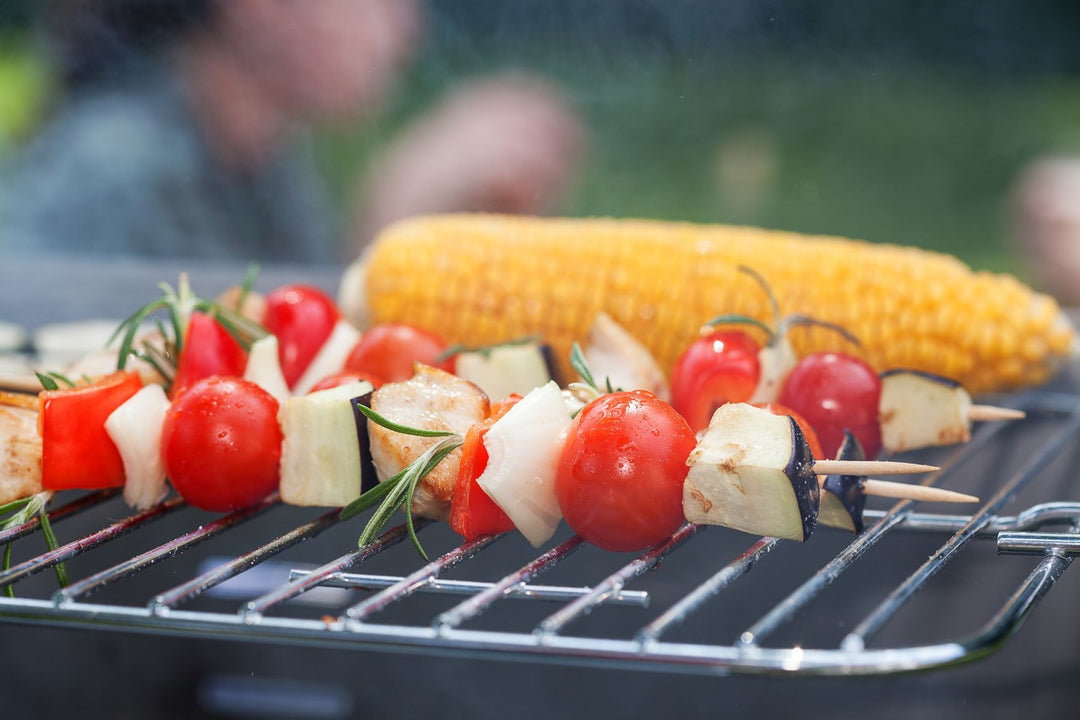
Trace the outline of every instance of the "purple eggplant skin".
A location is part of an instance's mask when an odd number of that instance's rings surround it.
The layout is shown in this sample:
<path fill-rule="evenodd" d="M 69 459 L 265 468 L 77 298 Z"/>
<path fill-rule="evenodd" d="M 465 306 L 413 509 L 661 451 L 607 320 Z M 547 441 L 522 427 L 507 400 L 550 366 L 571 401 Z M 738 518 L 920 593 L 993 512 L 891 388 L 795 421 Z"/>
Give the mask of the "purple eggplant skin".
<path fill-rule="evenodd" d="M 950 388 L 960 387 L 962 383 L 947 377 L 930 373 L 924 371 L 900 368 L 893 368 L 880 373 L 879 378 L 884 379 L 890 376 L 901 374 L 909 374 L 921 377 L 933 382 L 937 382 Z"/>
<path fill-rule="evenodd" d="M 557 382 L 561 387 L 565 387 L 564 379 L 560 375 L 556 356 L 552 347 L 545 343 L 539 343 L 538 347 L 548 371 L 549 377 Z"/>
<path fill-rule="evenodd" d="M 811 536 L 816 526 L 821 490 L 818 479 L 813 469 L 814 459 L 808 442 L 794 419 L 789 417 L 792 434 L 792 454 L 788 465 L 785 469 L 785 473 L 791 481 L 800 510 L 803 528 L 803 542 Z"/>
<path fill-rule="evenodd" d="M 366 416 L 359 410 L 357 406 L 362 405 L 370 410 L 373 391 L 352 399 L 351 403 L 355 421 L 359 446 L 361 473 L 361 494 L 379 485 L 370 447 L 370 441 L 368 433 L 368 425 Z"/>
<path fill-rule="evenodd" d="M 866 498 L 864 490 L 863 477 L 855 475 L 828 475 L 823 484 L 823 490 L 832 494 L 838 499 L 851 517 L 856 534 L 860 534 L 864 529 L 863 514 Z M 844 438 L 839 450 L 837 459 L 844 460 L 865 460 L 865 455 L 859 443 L 852 433 L 845 429 Z"/>

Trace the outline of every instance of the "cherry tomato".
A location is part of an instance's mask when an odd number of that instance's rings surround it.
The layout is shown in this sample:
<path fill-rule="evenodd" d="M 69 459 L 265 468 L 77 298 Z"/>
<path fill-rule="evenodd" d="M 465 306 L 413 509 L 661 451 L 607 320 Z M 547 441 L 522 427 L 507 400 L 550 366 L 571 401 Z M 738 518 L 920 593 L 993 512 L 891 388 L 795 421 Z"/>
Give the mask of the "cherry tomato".
<path fill-rule="evenodd" d="M 816 433 L 811 425 L 803 416 L 791 409 L 779 403 L 773 402 L 767 403 L 755 403 L 755 406 L 767 410 L 776 415 L 785 415 L 793 418 L 799 427 L 807 442 L 815 459 L 827 459 L 824 454 L 821 443 Z"/>
<path fill-rule="evenodd" d="M 104 424 L 109 415 L 142 388 L 142 381 L 136 373 L 128 371 L 110 374 L 87 386 L 41 391 L 39 397 L 41 410 L 39 418 L 42 441 L 41 474 L 42 487 L 47 490 L 86 489 L 122 486 L 125 480 L 123 463 L 118 450 L 106 431 Z"/>
<path fill-rule="evenodd" d="M 706 428 L 715 410 L 726 402 L 745 402 L 752 396 L 760 379 L 759 344 L 743 332 L 731 330 L 721 330 L 699 338 L 686 349 L 677 361 L 672 371 L 671 388 L 672 406 L 687 420 L 694 433 Z"/>
<path fill-rule="evenodd" d="M 602 548 L 615 551 L 637 551 L 670 537 L 684 522 L 682 503 L 683 483 L 688 471 L 686 460 L 696 444 L 694 433 L 686 421 L 673 408 L 646 391 L 637 390 L 604 395 L 586 406 L 572 422 L 559 460 L 555 485 L 558 502 L 568 524 L 581 537 Z"/>
<path fill-rule="evenodd" d="M 174 397 L 188 387 L 201 380 L 212 375 L 233 376 L 239 377 L 243 375 L 247 360 L 247 353 L 236 339 L 212 316 L 197 311 L 192 313 L 185 334 L 176 374 L 171 385 L 170 394 Z"/>
<path fill-rule="evenodd" d="M 435 334 L 405 324 L 385 324 L 372 326 L 362 337 L 345 362 L 345 371 L 372 373 L 390 383 L 410 379 L 414 373 L 414 364 L 418 362 L 450 372 L 454 371 L 453 357 L 439 362 L 435 361 L 448 347 L 444 340 Z"/>
<path fill-rule="evenodd" d="M 816 431 L 821 443 L 825 460 L 834 458 L 843 440 L 845 427 L 852 432 L 864 450 L 866 457 L 872 459 L 878 456 L 882 447 L 879 419 L 881 384 L 878 374 L 861 359 L 841 353 L 827 352 L 808 355 L 798 362 L 783 384 L 778 401 L 802 415 Z"/>
<path fill-rule="evenodd" d="M 384 384 L 383 380 L 370 373 L 358 372 L 343 372 L 324 378 L 311 387 L 308 394 L 318 391 L 332 388 L 359 381 L 367 381 L 371 383 L 374 389 L 378 389 Z"/>
<path fill-rule="evenodd" d="M 323 290 L 307 285 L 291 284 L 276 289 L 266 296 L 265 328 L 279 339 L 279 359 L 286 382 L 290 388 L 294 386 L 330 335 L 341 315 L 335 303 Z"/>
<path fill-rule="evenodd" d="M 162 453 L 168 477 L 176 489 L 190 505 L 212 511 L 224 512 L 252 505 L 278 488 L 282 435 L 277 419 L 278 405 L 276 400 L 259 386 L 239 378 L 214 376 L 196 383 L 176 397 L 166 416 L 162 433 Z"/>

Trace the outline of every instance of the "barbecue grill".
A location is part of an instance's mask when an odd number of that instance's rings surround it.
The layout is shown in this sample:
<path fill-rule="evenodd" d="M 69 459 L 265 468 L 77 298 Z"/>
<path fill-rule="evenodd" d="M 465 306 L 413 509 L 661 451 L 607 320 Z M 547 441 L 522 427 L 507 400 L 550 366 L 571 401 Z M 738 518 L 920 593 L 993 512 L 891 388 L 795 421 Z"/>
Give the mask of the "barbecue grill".
<path fill-rule="evenodd" d="M 49 597 L 0 598 L 0 620 L 347 648 L 427 650 L 443 654 L 486 653 L 510 658 L 716 674 L 732 673 L 882 674 L 927 669 L 974 660 L 1000 647 L 1063 573 L 1080 547 L 1080 503 L 1050 502 L 1027 507 L 1015 515 L 1002 515 L 1003 508 L 1073 443 L 1080 427 L 1080 407 L 1071 395 L 1031 395 L 1022 404 L 1036 422 L 1053 418 L 1040 450 L 1007 477 L 989 476 L 985 491 L 993 493 L 974 514 L 962 516 L 917 512 L 910 501 L 873 513 L 871 526 L 805 579 L 793 575 L 794 588 L 728 643 L 668 640 L 669 634 L 697 613 L 709 613 L 727 592 L 738 592 L 738 579 L 786 548 L 776 538 L 760 538 L 729 558 L 719 553 L 704 577 L 671 579 L 686 592 L 664 608 L 651 608 L 649 591 L 633 591 L 634 581 L 647 572 L 666 572 L 663 561 L 707 529 L 687 524 L 671 538 L 580 587 L 544 584 L 543 576 L 581 548 L 583 542 L 574 535 L 495 580 L 443 579 L 451 568 L 471 577 L 470 564 L 499 539 L 493 536 L 467 541 L 419 567 L 406 557 L 404 577 L 362 572 L 369 560 L 408 537 L 403 523 L 385 532 L 376 542 L 334 558 L 309 571 L 294 570 L 289 578 L 228 612 L 186 609 L 199 596 L 338 524 L 337 511 L 328 511 L 215 567 L 131 605 L 96 600 L 91 596 L 157 563 L 166 563 L 216 535 L 226 533 L 279 504 L 275 498 L 205 523 L 123 561 L 78 578 Z M 996 538 L 997 551 L 1040 556 L 1023 582 L 974 633 L 919 644 L 875 643 L 882 629 L 921 588 L 982 535 Z M 858 561 L 869 562 L 893 532 L 926 532 L 940 537 L 940 544 L 927 560 L 892 587 L 878 588 L 881 600 L 831 646 L 788 646 L 771 639 Z M 81 555 L 182 508 L 182 500 L 175 498 L 151 509 L 114 522 L 51 551 L 25 559 L 0 574 L 0 586 L 10 585 Z M 561 605 L 538 622 L 500 630 L 468 627 L 497 602 L 544 600 Z M 585 616 L 614 604 L 642 607 L 641 624 L 630 637 L 577 635 L 575 628 Z M 362 599 L 330 614 L 320 607 L 303 616 L 279 615 L 280 606 L 319 586 L 368 590 Z M 424 622 L 379 622 L 382 612 L 422 591 L 464 597 Z M 944 482 L 1003 431 L 1005 425 L 986 425 L 935 478 Z M 103 490 L 62 504 L 49 514 L 57 522 L 100 507 L 116 494 Z M 37 531 L 38 519 L 0 533 L 1 545 Z"/>
<path fill-rule="evenodd" d="M 115 491 L 60 495 L 50 512 L 61 548 L 45 553 L 36 520 L 0 534 L 0 545 L 14 540 L 12 566 L 0 574 L 0 585 L 10 585 L 16 597 L 0 597 L 0 633 L 32 644 L 55 639 L 149 648 L 231 646 L 244 657 L 231 671 L 243 676 L 250 658 L 303 657 L 338 674 L 355 663 L 401 670 L 387 682 L 398 685 L 415 667 L 469 677 L 462 668 L 482 666 L 453 659 L 522 661 L 517 671 L 496 664 L 496 674 L 525 674 L 532 678 L 577 678 L 585 666 L 601 686 L 633 699 L 640 688 L 681 686 L 671 675 L 876 676 L 939 670 L 886 688 L 916 687 L 923 692 L 962 671 L 943 669 L 970 663 L 977 678 L 1015 677 L 1026 651 L 1020 625 L 1053 595 L 1080 543 L 1080 502 L 1072 502 L 1080 406 L 1068 376 L 1052 389 L 993 400 L 1027 410 L 1026 421 L 981 425 L 968 445 L 909 456 L 944 465 L 928 482 L 981 496 L 981 503 L 944 515 L 938 506 L 880 502 L 868 511 L 868 530 L 858 537 L 823 527 L 805 544 L 751 537 L 727 529 L 685 526 L 673 538 L 639 555 L 607 553 L 586 545 L 564 529 L 549 546 L 536 551 L 517 535 L 463 542 L 441 524 L 422 523 L 422 538 L 433 561 L 427 564 L 414 553 L 401 526 L 389 529 L 371 546 L 357 549 L 358 521 L 339 522 L 335 511 L 286 507 L 275 498 L 225 517 L 194 510 L 175 497 L 141 514 L 127 509 Z M 114 289 L 136 296 L 173 269 L 134 263 L 101 275 L 118 310 L 130 301 Z M 1057 609 L 1032 640 L 1059 649 L 1038 668 L 1044 681 L 1066 671 L 1076 652 L 1062 656 L 1060 637 L 1076 624 Z M 231 268 L 192 268 L 196 285 L 226 283 L 237 275 Z M 821 679 L 780 686 L 823 692 L 839 681 Z M 707 679 L 719 694 L 755 681 Z M 60 590 L 50 569 L 63 561 L 71 582 Z M 270 268 L 262 279 L 270 287 L 287 271 Z M 329 269 L 313 278 L 330 289 L 336 277 Z M 637 706 L 668 708 L 671 701 L 656 697 Z M 329 685 L 312 696 L 332 699 L 341 687 Z M 1075 584 L 1062 592 L 1065 605 L 1076 600 Z M 1046 694 L 1041 701 L 1060 704 L 1060 696 Z"/>

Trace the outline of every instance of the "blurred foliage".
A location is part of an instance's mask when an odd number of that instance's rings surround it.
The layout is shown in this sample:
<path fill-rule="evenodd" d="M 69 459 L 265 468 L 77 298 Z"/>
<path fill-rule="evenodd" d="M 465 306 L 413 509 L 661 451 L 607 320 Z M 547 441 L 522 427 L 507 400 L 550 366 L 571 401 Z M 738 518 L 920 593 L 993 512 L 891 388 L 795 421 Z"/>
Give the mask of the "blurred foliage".
<path fill-rule="evenodd" d="M 958 0 L 947 5 L 920 0 L 884 0 L 868 5 L 848 0 L 643 0 L 590 4 L 570 0 L 427 0 L 430 14 L 424 50 L 403 78 L 393 102 L 367 123 L 317 134 L 317 156 L 343 206 L 350 203 L 357 178 L 404 124 L 468 77 L 510 67 L 544 72 L 567 89 L 591 129 L 579 184 L 565 212 L 576 215 L 605 215 L 741 223 L 915 245 L 948 251 L 983 269 L 1016 269 L 1008 239 L 1007 204 L 1012 182 L 1025 163 L 1048 151 L 1080 152 L 1080 44 L 1074 41 L 1080 5 L 1062 0 Z M 29 1 L 0 3 L 0 149 L 27 134 L 42 115 L 52 86 L 30 36 Z"/>
<path fill-rule="evenodd" d="M 0 33 L 0 155 L 11 145 L 31 132 L 41 117 L 51 86 L 46 67 L 38 55 L 31 51 L 31 47 L 24 37 L 11 33 L 6 34 Z"/>
<path fill-rule="evenodd" d="M 1058 75 L 989 78 L 977 73 L 913 65 L 878 67 L 774 57 L 752 62 L 717 59 L 676 62 L 662 55 L 614 56 L 519 47 L 513 50 L 428 51 L 404 79 L 396 103 L 364 130 L 340 131 L 322 136 L 320 158 L 341 198 L 346 198 L 356 174 L 406 120 L 464 78 L 508 65 L 542 71 L 568 89 L 590 127 L 590 142 L 580 184 L 566 212 L 574 215 L 602 215 L 753 224 L 810 233 L 837 234 L 953 252 L 980 269 L 1015 270 L 1015 257 L 1007 239 L 1006 205 L 1012 181 L 1026 162 L 1043 152 L 1080 147 L 1080 80 Z"/>

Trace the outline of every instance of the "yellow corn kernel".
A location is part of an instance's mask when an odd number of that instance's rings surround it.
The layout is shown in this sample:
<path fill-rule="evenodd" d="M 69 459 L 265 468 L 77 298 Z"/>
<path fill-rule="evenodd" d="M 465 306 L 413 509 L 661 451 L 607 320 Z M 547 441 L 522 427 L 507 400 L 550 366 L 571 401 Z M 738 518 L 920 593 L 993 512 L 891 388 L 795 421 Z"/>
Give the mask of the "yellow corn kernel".
<path fill-rule="evenodd" d="M 954 377 L 975 393 L 1015 389 L 1043 381 L 1076 351 L 1076 333 L 1056 303 L 1008 276 L 974 272 L 954 257 L 919 249 L 751 228 L 633 220 L 553 219 L 481 215 L 419 217 L 390 227 L 375 241 L 364 258 L 346 273 L 341 302 L 354 323 L 403 322 L 427 328 L 455 343 L 489 344 L 535 334 L 549 342 L 565 367 L 571 343 L 582 340 L 597 313 L 604 310 L 651 350 L 668 371 L 683 349 L 696 338 L 703 323 L 720 314 L 739 313 L 772 323 L 762 290 L 739 266 L 751 267 L 771 285 L 782 310 L 840 324 L 863 341 L 862 355 L 877 369 L 905 367 Z M 801 329 L 790 334 L 798 354 L 828 349 L 859 352 L 836 334 L 819 329 Z"/>

